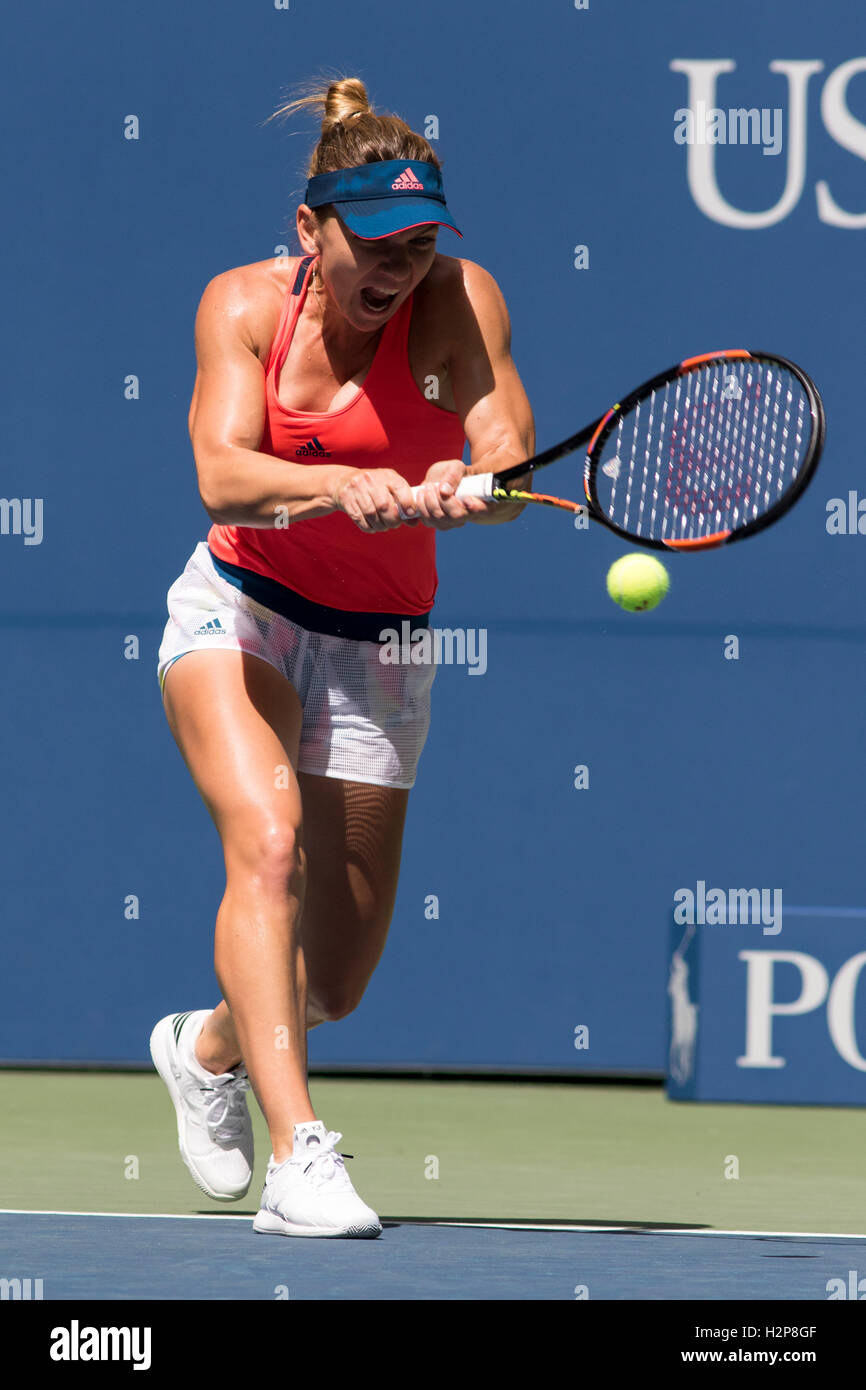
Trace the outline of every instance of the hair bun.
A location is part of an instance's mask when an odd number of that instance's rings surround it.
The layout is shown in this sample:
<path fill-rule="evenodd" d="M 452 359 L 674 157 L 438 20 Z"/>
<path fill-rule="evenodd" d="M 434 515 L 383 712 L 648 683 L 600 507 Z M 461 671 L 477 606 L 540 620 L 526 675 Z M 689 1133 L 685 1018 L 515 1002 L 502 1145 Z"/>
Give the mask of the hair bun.
<path fill-rule="evenodd" d="M 331 83 L 328 88 L 324 104 L 325 108 L 322 129 L 323 134 L 339 123 L 344 125 L 353 118 L 372 113 L 366 88 L 363 82 L 357 78 L 344 78 Z"/>
<path fill-rule="evenodd" d="M 365 85 L 359 77 L 327 78 L 312 79 L 305 94 L 292 99 L 280 107 L 269 119 L 284 119 L 298 111 L 315 110 L 322 113 L 321 135 L 308 162 L 307 177 L 382 160 L 412 160 L 425 161 L 441 167 L 439 158 L 426 138 L 412 131 L 401 118 L 389 113 L 377 114 L 370 103 Z"/>

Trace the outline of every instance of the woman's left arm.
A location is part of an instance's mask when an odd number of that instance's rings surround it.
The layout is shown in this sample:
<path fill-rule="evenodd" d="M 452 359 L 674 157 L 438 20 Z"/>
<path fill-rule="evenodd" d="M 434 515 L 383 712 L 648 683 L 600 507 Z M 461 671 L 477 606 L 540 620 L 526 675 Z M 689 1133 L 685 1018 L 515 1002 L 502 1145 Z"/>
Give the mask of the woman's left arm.
<path fill-rule="evenodd" d="M 460 478 L 466 474 L 498 472 L 532 457 L 535 450 L 534 420 L 529 402 L 511 355 L 511 324 L 504 298 L 493 276 L 474 262 L 461 261 L 462 286 L 454 291 L 449 318 L 451 343 L 450 370 L 453 396 L 471 451 L 471 463 L 467 468 L 460 459 L 435 463 L 428 472 L 419 508 L 423 519 L 443 530 L 470 520 L 493 525 L 514 519 L 523 509 L 524 504 L 486 502 L 478 498 L 458 499 L 455 494 Z M 510 484 L 517 488 L 528 482 L 531 474 Z"/>

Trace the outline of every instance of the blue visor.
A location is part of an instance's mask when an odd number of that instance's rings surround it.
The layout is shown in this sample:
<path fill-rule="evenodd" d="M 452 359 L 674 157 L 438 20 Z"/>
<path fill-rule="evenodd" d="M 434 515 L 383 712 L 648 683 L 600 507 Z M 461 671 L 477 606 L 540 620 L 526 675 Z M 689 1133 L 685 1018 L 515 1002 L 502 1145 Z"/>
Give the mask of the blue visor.
<path fill-rule="evenodd" d="M 462 236 L 446 206 L 440 170 L 433 164 L 425 161 L 390 160 L 373 162 L 311 177 L 307 185 L 305 200 L 310 209 L 332 204 L 352 233 L 363 239 L 379 239 L 415 226 L 434 223 L 448 227 Z"/>

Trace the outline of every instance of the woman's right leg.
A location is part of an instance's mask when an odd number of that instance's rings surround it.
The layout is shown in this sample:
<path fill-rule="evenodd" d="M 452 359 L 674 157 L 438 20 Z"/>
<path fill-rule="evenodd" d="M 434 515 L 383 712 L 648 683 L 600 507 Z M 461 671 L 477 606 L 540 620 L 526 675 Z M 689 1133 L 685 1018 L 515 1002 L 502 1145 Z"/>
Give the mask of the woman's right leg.
<path fill-rule="evenodd" d="M 307 1087 L 307 976 L 299 933 L 306 865 L 300 844 L 302 811 L 295 767 L 303 713 L 296 692 L 276 669 L 257 657 L 230 650 L 188 653 L 169 667 L 164 684 L 165 713 L 181 753 L 221 835 L 226 869 L 226 891 L 216 919 L 215 971 L 228 1010 L 220 1009 L 205 1028 L 198 1051 L 200 1062 L 210 1054 L 221 1071 L 241 1060 L 219 1056 L 228 1036 L 236 1036 L 250 1080 L 267 1122 L 277 1164 L 293 1154 L 293 1124 L 316 1119 Z"/>

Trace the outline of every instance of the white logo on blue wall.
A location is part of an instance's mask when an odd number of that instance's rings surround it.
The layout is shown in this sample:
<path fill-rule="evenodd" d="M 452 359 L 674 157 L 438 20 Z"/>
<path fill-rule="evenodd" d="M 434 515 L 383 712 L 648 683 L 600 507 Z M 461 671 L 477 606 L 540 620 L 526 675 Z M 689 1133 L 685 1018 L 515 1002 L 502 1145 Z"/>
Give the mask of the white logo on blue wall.
<path fill-rule="evenodd" d="M 773 1022 L 778 1017 L 790 1018 L 811 1014 L 825 1004 L 828 1034 L 837 1053 L 848 1065 L 860 1072 L 866 1072 L 866 1059 L 860 1051 L 857 1035 L 857 994 L 860 978 L 866 964 L 866 952 L 861 952 L 845 961 L 832 980 L 825 963 L 804 951 L 741 950 L 736 957 L 746 963 L 746 1052 L 735 1060 L 738 1068 L 779 1069 L 786 1067 L 786 1058 L 773 1052 Z M 796 998 L 791 998 L 790 971 L 792 967 L 800 973 L 800 991 Z M 778 988 L 783 998 L 777 998 L 777 969 L 781 966 L 787 967 L 788 976 Z"/>
<path fill-rule="evenodd" d="M 708 138 L 686 142 L 688 187 L 697 206 L 710 220 L 739 229 L 761 229 L 774 225 L 789 215 L 799 202 L 805 185 L 807 162 L 808 97 L 809 78 L 825 69 L 823 60 L 773 60 L 769 65 L 770 72 L 781 74 L 787 79 L 787 114 L 785 118 L 786 175 L 784 189 L 776 204 L 763 211 L 745 211 L 735 207 L 723 197 L 717 182 L 715 162 L 715 142 Z M 866 125 L 852 114 L 847 103 L 847 88 L 853 77 L 866 71 L 866 57 L 856 57 L 841 64 L 827 75 L 820 97 L 820 111 L 826 131 L 839 146 L 861 160 L 866 160 Z M 674 59 L 669 65 L 672 71 L 684 73 L 688 80 L 687 107 L 677 112 L 690 111 L 695 134 L 699 113 L 725 113 L 717 99 L 718 76 L 736 71 L 736 63 L 729 59 Z M 836 202 L 825 179 L 814 183 L 818 220 L 836 227 L 854 229 L 866 227 L 866 211 L 847 211 Z M 767 103 L 767 111 L 785 111 L 774 102 Z M 726 116 L 726 135 L 731 122 Z M 776 169 L 775 161 L 766 167 Z"/>
<path fill-rule="evenodd" d="M 672 957 L 667 991 L 671 1002 L 671 1035 L 669 1055 L 669 1072 L 672 1079 L 681 1086 L 693 1076 L 694 1068 L 698 1020 L 698 1005 L 689 999 L 689 966 L 685 959 L 685 953 L 695 932 L 694 926 L 689 926 Z"/>

